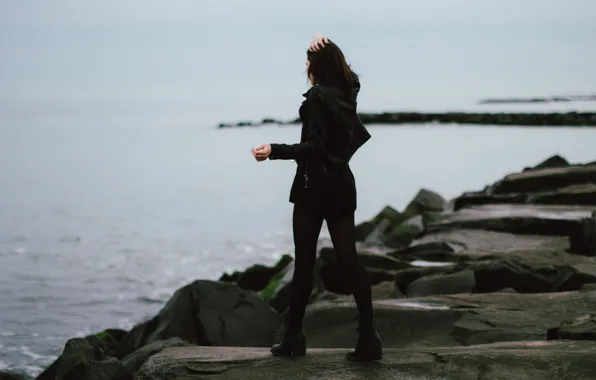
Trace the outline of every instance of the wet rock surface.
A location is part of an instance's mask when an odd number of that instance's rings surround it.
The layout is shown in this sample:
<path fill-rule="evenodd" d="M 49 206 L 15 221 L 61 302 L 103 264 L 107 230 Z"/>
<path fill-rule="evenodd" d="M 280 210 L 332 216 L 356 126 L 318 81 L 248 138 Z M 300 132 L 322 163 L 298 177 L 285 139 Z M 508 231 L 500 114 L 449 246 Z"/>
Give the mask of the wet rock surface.
<path fill-rule="evenodd" d="M 552 328 L 547 331 L 547 339 L 552 340 L 556 339 L 575 340 L 596 340 L 596 316 L 593 314 L 582 316 L 572 320 L 563 322 L 560 327 Z"/>
<path fill-rule="evenodd" d="M 4 372 L 0 371 L 0 380 L 26 380 L 29 378 L 24 375 L 16 373 L 14 373 Z"/>
<path fill-rule="evenodd" d="M 345 363 L 344 358 L 347 349 L 310 349 L 304 358 L 295 359 L 273 358 L 266 349 L 246 348 L 202 347 L 167 350 L 151 358 L 139 375 L 139 380 L 244 379 L 285 379 L 289 380 L 308 379 L 372 379 L 405 380 L 450 379 L 466 380 L 489 379 L 501 380 L 510 379 L 570 379 L 585 380 L 592 379 L 596 366 L 590 355 L 596 348 L 594 342 L 559 342 L 525 341 L 521 342 L 470 346 L 466 347 L 446 347 L 394 349 L 385 349 L 383 361 L 376 363 Z"/>
<path fill-rule="evenodd" d="M 68 341 L 66 344 L 62 354 L 56 364 L 56 379 L 73 380 L 78 379 L 101 380 L 133 380 L 133 373 L 126 369 L 120 361 L 113 357 L 107 356 L 99 343 L 89 339 L 76 338 Z"/>
<path fill-rule="evenodd" d="M 537 164 L 508 175 L 479 191 L 470 191 L 449 202 L 429 189 L 421 189 L 401 211 L 389 205 L 357 227 L 357 253 L 372 283 L 376 327 L 380 332 L 385 349 L 382 362 L 357 364 L 344 362 L 344 354 L 356 342 L 357 309 L 338 253 L 328 239 L 320 239 L 314 269 L 314 286 L 304 323 L 309 347 L 306 358 L 288 359 L 272 357 L 267 348 L 283 334 L 283 318 L 288 306 L 294 265 L 291 255 L 285 255 L 273 266 L 258 265 L 222 277 L 219 282 L 198 280 L 178 290 L 156 316 L 135 326 L 131 331 L 109 330 L 68 344 L 64 354 L 38 378 L 42 380 L 55 379 L 58 373 L 75 373 L 80 380 L 95 379 L 98 373 L 110 373 L 106 380 L 116 380 L 134 373 L 138 379 L 303 379 L 327 378 L 340 379 L 368 378 L 389 379 L 593 379 L 596 368 L 596 325 L 594 314 L 596 302 L 596 205 L 593 201 L 596 187 L 596 164 L 572 164 L 557 154 Z"/>
<path fill-rule="evenodd" d="M 202 280 L 198 280 L 178 290 L 157 315 L 151 319 L 136 326 L 123 338 L 118 350 L 119 356 L 131 353 L 148 344 L 158 341 L 176 337 L 193 344 L 204 345 L 239 346 L 269 346 L 273 340 L 274 327 L 278 322 L 278 316 L 258 294 L 242 290 L 234 284 Z"/>

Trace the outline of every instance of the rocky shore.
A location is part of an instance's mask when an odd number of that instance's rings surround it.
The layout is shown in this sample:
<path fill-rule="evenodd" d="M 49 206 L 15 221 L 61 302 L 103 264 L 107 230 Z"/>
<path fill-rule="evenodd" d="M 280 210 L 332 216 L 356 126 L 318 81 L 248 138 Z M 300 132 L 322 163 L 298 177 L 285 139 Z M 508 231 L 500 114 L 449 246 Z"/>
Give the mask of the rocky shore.
<path fill-rule="evenodd" d="M 61 356 L 36 379 L 59 380 L 324 379 L 595 379 L 596 362 L 596 163 L 570 164 L 563 157 L 554 156 L 537 165 L 508 175 L 481 190 L 467 192 L 448 202 L 432 190 L 421 189 L 403 211 L 387 205 L 379 214 L 357 226 L 359 255 L 373 283 L 376 323 L 385 344 L 384 358 L 381 362 L 358 364 L 345 362 L 342 355 L 355 344 L 356 307 L 348 291 L 349 278 L 345 277 L 329 241 L 321 238 L 316 265 L 315 284 L 305 321 L 308 343 L 307 357 L 295 359 L 273 358 L 267 350 L 281 335 L 284 312 L 287 308 L 293 263 L 291 255 L 283 255 L 275 266 L 255 265 L 243 271 L 223 275 L 219 281 L 197 280 L 179 289 L 153 318 L 143 321 L 129 331 L 110 329 L 87 337 L 68 340 Z M 0 374 L 0 380 L 17 379 Z"/>
<path fill-rule="evenodd" d="M 421 112 L 388 112 L 384 113 L 359 113 L 360 118 L 364 124 L 382 124 L 387 125 L 432 123 L 439 124 L 493 125 L 506 126 L 525 126 L 532 127 L 557 126 L 580 127 L 591 127 L 596 126 L 596 112 L 525 113 L 478 113 L 456 112 L 433 113 Z M 287 125 L 300 124 L 300 119 L 285 121 L 268 118 L 259 122 L 243 121 L 235 123 L 220 123 L 217 128 L 250 127 L 257 127 L 270 124 Z"/>

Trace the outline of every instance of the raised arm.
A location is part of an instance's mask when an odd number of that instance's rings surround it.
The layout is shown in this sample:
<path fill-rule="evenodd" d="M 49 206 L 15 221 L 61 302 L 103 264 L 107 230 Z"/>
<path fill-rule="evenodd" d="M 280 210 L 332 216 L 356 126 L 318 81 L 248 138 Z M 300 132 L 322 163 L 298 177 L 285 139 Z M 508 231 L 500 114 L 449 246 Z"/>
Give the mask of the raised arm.
<path fill-rule="evenodd" d="M 325 44 L 329 43 L 329 39 L 326 36 L 319 32 L 314 35 L 309 46 L 309 51 L 314 52 L 318 51 L 325 47 Z"/>

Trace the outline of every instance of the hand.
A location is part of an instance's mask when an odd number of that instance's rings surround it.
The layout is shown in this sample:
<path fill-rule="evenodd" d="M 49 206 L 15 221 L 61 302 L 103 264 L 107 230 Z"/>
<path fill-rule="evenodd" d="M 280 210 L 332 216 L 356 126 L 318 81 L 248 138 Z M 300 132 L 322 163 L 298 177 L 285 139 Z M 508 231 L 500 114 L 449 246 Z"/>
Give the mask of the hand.
<path fill-rule="evenodd" d="M 256 160 L 259 162 L 266 160 L 270 155 L 271 153 L 271 145 L 269 144 L 263 144 L 255 148 L 253 146 L 252 151 L 252 153 Z"/>
<path fill-rule="evenodd" d="M 309 51 L 313 52 L 317 52 L 325 47 L 326 46 L 324 45 L 329 43 L 329 39 L 321 33 L 317 33 L 313 38 L 309 46 Z"/>

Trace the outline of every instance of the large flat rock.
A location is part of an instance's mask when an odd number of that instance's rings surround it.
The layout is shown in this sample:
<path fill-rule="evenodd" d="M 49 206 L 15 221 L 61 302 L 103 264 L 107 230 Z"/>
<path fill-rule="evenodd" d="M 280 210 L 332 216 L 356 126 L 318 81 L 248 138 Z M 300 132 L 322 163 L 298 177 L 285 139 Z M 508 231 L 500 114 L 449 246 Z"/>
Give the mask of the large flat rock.
<path fill-rule="evenodd" d="M 596 291 L 574 292 L 527 294 L 503 293 L 445 295 L 403 299 L 389 299 L 374 302 L 376 323 L 384 342 L 384 347 L 393 348 L 453 346 L 533 339 L 545 339 L 548 328 L 560 326 L 563 321 L 593 312 L 596 295 Z M 318 348 L 337 348 L 352 347 L 356 339 L 357 312 L 355 304 L 351 302 L 326 301 L 314 303 L 308 307 L 305 319 L 305 329 L 307 333 L 309 347 Z"/>
<path fill-rule="evenodd" d="M 537 193 L 529 195 L 527 202 L 534 204 L 564 204 L 571 205 L 569 204 L 582 205 L 596 205 L 596 183 L 586 183 L 584 184 L 576 184 L 552 191 Z"/>
<path fill-rule="evenodd" d="M 591 217 L 592 212 L 596 210 L 596 206 L 544 205 L 506 204 L 492 204 L 469 207 L 456 211 L 439 213 L 428 217 L 426 228 L 428 232 L 433 232 L 455 228 L 464 229 L 479 229 L 520 234 L 535 234 L 557 236 L 568 236 L 580 234 L 583 229 L 583 220 Z"/>
<path fill-rule="evenodd" d="M 456 261 L 485 258 L 493 256 L 498 257 L 506 257 L 515 256 L 533 258 L 545 258 L 558 254 L 553 259 L 553 263 L 562 263 L 562 256 L 578 257 L 573 255 L 566 255 L 565 251 L 569 248 L 569 241 L 568 237 L 558 236 L 532 235 L 528 234 L 520 235 L 511 233 L 491 231 L 476 229 L 450 229 L 427 234 L 413 242 L 408 248 L 387 253 L 393 257 L 404 260 Z"/>
<path fill-rule="evenodd" d="M 201 379 L 244 380 L 282 379 L 286 380 L 319 379 L 347 380 L 358 379 L 407 380 L 453 379 L 466 380 L 489 379 L 493 380 L 532 379 L 565 379 L 582 380 L 593 379 L 596 371 L 596 342 L 580 341 L 521 341 L 516 342 L 464 347 L 436 347 L 424 349 L 386 349 L 382 361 L 370 363 L 347 363 L 344 358 L 347 349 L 309 349 L 304 358 L 273 358 L 267 349 L 259 348 L 207 347 L 177 348 L 167 349 L 149 359 L 139 373 L 138 380 L 197 380 Z"/>
<path fill-rule="evenodd" d="M 524 193 L 554 190 L 576 184 L 591 183 L 596 183 L 596 165 L 579 165 L 575 166 L 550 168 L 520 172 L 508 175 L 495 185 L 493 190 L 495 194 L 512 193 Z"/>
<path fill-rule="evenodd" d="M 492 293 L 505 290 L 521 293 L 550 293 L 581 290 L 585 285 L 596 284 L 596 261 L 590 258 L 585 258 L 583 262 L 560 264 L 553 264 L 547 261 L 533 261 L 517 259 L 504 259 L 482 260 L 460 263 L 453 265 L 416 268 L 412 268 L 398 272 L 395 277 L 395 284 L 400 294 L 410 297 L 417 297 L 465 293 Z"/>
<path fill-rule="evenodd" d="M 503 193 L 496 194 L 483 191 L 473 192 L 466 192 L 454 200 L 454 207 L 455 210 L 476 205 L 489 204 L 538 204 L 585 205 L 596 205 L 596 184 L 592 183 L 582 183 L 567 186 L 562 188 L 551 190 L 526 193 Z"/>

